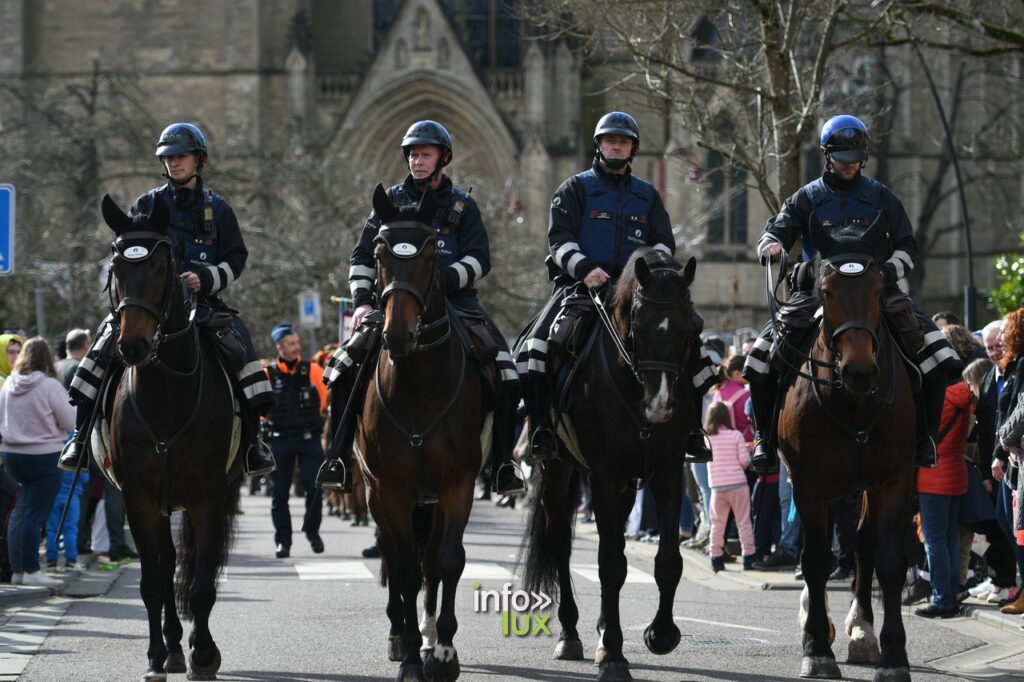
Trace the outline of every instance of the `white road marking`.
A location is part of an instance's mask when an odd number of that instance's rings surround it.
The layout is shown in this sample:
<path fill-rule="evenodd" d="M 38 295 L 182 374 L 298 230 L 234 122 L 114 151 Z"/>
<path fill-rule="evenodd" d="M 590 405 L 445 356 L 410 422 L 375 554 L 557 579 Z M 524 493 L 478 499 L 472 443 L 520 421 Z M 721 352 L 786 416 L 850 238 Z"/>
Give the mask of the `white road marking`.
<path fill-rule="evenodd" d="M 295 568 L 300 579 L 305 580 L 374 580 L 374 574 L 360 561 L 341 561 L 296 563 Z"/>
<path fill-rule="evenodd" d="M 514 577 L 511 572 L 505 568 L 497 564 L 488 562 L 466 562 L 462 575 L 463 580 L 510 580 Z"/>
<path fill-rule="evenodd" d="M 756 627 L 710 620 L 699 619 L 679 616 L 675 616 L 673 620 L 682 621 L 732 628 L 762 632 L 779 633 L 779 630 Z"/>
<path fill-rule="evenodd" d="M 596 583 L 600 583 L 598 568 L 598 564 L 574 564 L 570 566 L 570 570 L 588 581 Z M 625 583 L 656 584 L 655 578 L 649 574 L 629 566 L 627 572 Z"/>

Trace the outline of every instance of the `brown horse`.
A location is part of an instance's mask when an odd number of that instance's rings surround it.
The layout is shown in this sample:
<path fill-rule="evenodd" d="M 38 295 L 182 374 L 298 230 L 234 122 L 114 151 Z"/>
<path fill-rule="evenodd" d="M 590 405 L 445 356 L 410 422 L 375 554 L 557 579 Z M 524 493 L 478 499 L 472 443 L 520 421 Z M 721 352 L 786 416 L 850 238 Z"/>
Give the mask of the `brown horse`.
<path fill-rule="evenodd" d="M 432 221 L 436 211 L 436 198 L 428 187 L 418 207 L 395 208 L 380 184 L 373 194 L 373 207 L 381 223 L 375 249 L 378 299 L 384 311 L 383 344 L 362 408 L 357 441 L 360 462 L 369 492 L 369 509 L 378 525 L 382 564 L 382 581 L 389 589 L 387 612 L 390 620 L 389 659 L 401 662 L 398 680 L 455 680 L 461 671 L 453 640 L 456 632 L 455 593 L 466 561 L 462 540 L 472 506 L 475 479 L 482 466 L 481 435 L 485 422 L 482 379 L 454 333 L 446 310 L 442 273 Z M 425 583 L 423 638 L 417 617 L 416 596 Z M 438 586 L 444 583 L 440 613 L 435 620 Z M 423 661 L 420 657 L 421 640 L 426 648 Z"/>
<path fill-rule="evenodd" d="M 857 534 L 855 596 L 844 626 L 850 637 L 848 662 L 877 664 L 875 680 L 910 680 L 900 599 L 906 568 L 904 542 L 914 484 L 915 410 L 910 372 L 882 318 L 883 277 L 873 259 L 852 253 L 820 260 L 818 286 L 823 313 L 820 328 L 808 357 L 783 385 L 784 402 L 779 415 L 778 434 L 781 454 L 789 468 L 797 511 L 803 524 L 804 542 L 801 564 L 806 585 L 801 598 L 800 618 L 804 633 L 801 677 L 840 678 L 840 671 L 831 648 L 835 630 L 829 618 L 825 587 L 832 565 L 829 500 L 863 490 L 863 511 Z M 872 575 L 877 574 L 883 597 L 884 618 L 880 640 L 874 634 L 871 595 Z"/>
<path fill-rule="evenodd" d="M 571 385 L 568 411 L 586 467 L 590 470 L 593 507 L 600 537 L 598 558 L 601 587 L 601 607 L 597 628 L 599 642 L 595 654 L 599 682 L 624 682 L 632 679 L 624 652 L 618 597 L 627 575 L 623 527 L 635 500 L 637 479 L 645 481 L 656 502 L 661 533 L 655 563 L 655 578 L 659 593 L 657 611 L 644 633 L 644 643 L 651 652 L 662 656 L 674 650 L 682 638 L 673 618 L 674 597 L 683 569 L 678 545 L 679 519 L 682 504 L 684 452 L 689 435 L 695 428 L 694 391 L 681 383 L 691 381 L 686 369 L 691 354 L 699 353 L 699 329 L 694 322 L 689 288 L 695 276 L 696 262 L 692 257 L 684 267 L 658 250 L 641 249 L 630 259 L 616 285 L 609 327 L 599 329 L 589 354 L 578 366 L 579 378 Z M 524 543 L 525 589 L 558 596 L 558 618 L 562 629 L 554 655 L 561 660 L 582 660 L 583 646 L 577 628 L 579 612 L 574 599 L 570 566 L 574 520 L 578 499 L 580 466 L 556 458 L 534 469 L 533 484 L 539 495 L 529 518 Z"/>
<path fill-rule="evenodd" d="M 140 554 L 141 568 L 140 590 L 149 618 L 149 667 L 143 679 L 164 680 L 168 672 L 186 672 L 186 663 L 181 646 L 182 627 L 175 606 L 175 592 L 181 614 L 194 620 L 187 666 L 189 679 L 215 679 L 222 658 L 209 630 L 209 617 L 215 602 L 217 576 L 226 562 L 235 524 L 234 505 L 237 487 L 228 484 L 241 473 L 236 441 L 233 437 L 234 404 L 230 382 L 209 345 L 201 342 L 179 281 L 176 258 L 168 231 L 169 215 L 163 202 L 156 201 L 151 216 L 129 217 L 106 195 L 101 206 L 104 218 L 117 235 L 110 264 L 111 310 L 118 354 L 127 367 L 108 400 L 109 438 L 106 443 L 113 477 L 123 492 L 126 516 Z M 178 551 L 172 539 L 169 513 L 172 508 L 184 510 Z"/>

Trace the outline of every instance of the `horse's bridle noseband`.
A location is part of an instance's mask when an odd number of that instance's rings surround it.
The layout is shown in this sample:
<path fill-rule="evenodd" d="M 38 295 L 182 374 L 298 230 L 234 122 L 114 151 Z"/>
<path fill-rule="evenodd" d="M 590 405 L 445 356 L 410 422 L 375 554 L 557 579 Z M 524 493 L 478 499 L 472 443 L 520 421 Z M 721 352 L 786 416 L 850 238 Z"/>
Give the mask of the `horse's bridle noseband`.
<path fill-rule="evenodd" d="M 382 310 L 388 296 L 398 291 L 404 292 L 412 296 L 417 302 L 420 309 L 415 322 L 411 352 L 424 351 L 438 346 L 448 338 L 450 327 L 446 329 L 438 338 L 426 343 L 419 342 L 421 336 L 448 324 L 448 316 L 444 315 L 434 322 L 423 324 L 422 317 L 429 309 L 439 291 L 438 282 L 439 261 L 436 255 L 432 258 L 428 289 L 424 293 L 407 281 L 393 279 L 377 294 Z M 384 246 L 392 256 L 401 260 L 410 260 L 419 256 L 427 245 L 437 241 L 437 234 L 434 229 L 414 220 L 392 221 L 382 225 L 374 241 Z M 410 253 L 402 253 L 396 250 L 396 245 L 391 243 L 389 230 L 412 229 L 419 231 L 423 238 L 422 243 Z M 379 286 L 380 276 L 377 280 Z"/>

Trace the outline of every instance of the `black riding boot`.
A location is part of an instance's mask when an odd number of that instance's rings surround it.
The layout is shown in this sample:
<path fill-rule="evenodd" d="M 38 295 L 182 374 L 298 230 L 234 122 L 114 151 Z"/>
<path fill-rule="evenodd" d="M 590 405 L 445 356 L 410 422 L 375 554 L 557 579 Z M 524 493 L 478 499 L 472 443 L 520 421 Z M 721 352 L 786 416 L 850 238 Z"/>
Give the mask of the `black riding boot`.
<path fill-rule="evenodd" d="M 500 387 L 495 402 L 492 430 L 492 445 L 491 452 L 493 493 L 501 495 L 515 495 L 525 493 L 526 489 L 521 472 L 513 457 L 517 408 L 519 400 L 519 391 L 512 388 L 504 388 Z"/>
<path fill-rule="evenodd" d="M 916 452 L 915 465 L 922 468 L 934 468 L 937 464 L 937 440 L 945 394 L 946 386 L 945 374 L 942 367 L 933 370 L 922 378 L 922 388 L 919 408 L 924 412 L 921 416 L 922 432 L 916 444 Z"/>
<path fill-rule="evenodd" d="M 362 405 L 361 396 L 353 396 L 358 372 L 353 366 L 348 373 L 341 376 L 332 384 L 330 393 L 331 407 L 331 426 L 332 440 L 329 449 L 329 457 L 317 474 L 317 484 L 324 490 L 333 490 L 347 493 L 352 491 L 351 456 L 357 425 L 356 415 L 345 412 L 350 401 L 354 405 Z"/>
<path fill-rule="evenodd" d="M 700 426 L 701 420 L 701 414 L 703 406 L 703 396 L 697 395 L 695 402 L 695 420 L 699 427 L 688 436 L 685 454 L 685 461 L 700 463 L 708 462 L 712 460 L 712 451 L 706 439 L 706 434 Z"/>
<path fill-rule="evenodd" d="M 765 472 L 778 467 L 778 460 L 774 438 L 774 412 L 778 381 L 778 377 L 771 371 L 762 378 L 749 382 L 750 397 L 755 428 L 755 446 L 751 456 L 751 468 L 756 471 Z"/>
<path fill-rule="evenodd" d="M 80 402 L 77 407 L 75 432 L 73 436 L 64 446 L 61 452 L 58 463 L 59 468 L 71 472 L 88 468 L 88 441 L 91 435 L 88 428 L 95 406 L 95 402 Z"/>
<path fill-rule="evenodd" d="M 253 477 L 270 474 L 277 467 L 271 448 L 262 438 L 260 430 L 260 415 L 259 408 L 251 406 L 246 402 L 242 402 L 240 406 L 241 412 L 242 442 L 249 444 L 246 450 L 243 463 L 245 473 Z"/>
<path fill-rule="evenodd" d="M 531 377 L 526 382 L 527 388 L 526 403 L 531 426 L 531 454 L 535 461 L 544 461 L 557 455 L 556 439 L 551 422 L 551 392 L 550 381 L 545 377 Z"/>

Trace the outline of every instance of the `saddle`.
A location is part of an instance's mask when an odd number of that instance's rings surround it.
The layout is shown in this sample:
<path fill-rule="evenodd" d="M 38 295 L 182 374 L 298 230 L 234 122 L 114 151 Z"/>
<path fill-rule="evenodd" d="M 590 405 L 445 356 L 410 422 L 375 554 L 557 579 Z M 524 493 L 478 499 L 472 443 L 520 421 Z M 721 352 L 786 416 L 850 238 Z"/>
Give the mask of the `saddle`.
<path fill-rule="evenodd" d="M 201 341 L 209 344 L 215 351 L 217 356 L 226 368 L 232 375 L 236 374 L 245 366 L 247 353 L 243 341 L 234 326 L 232 312 L 225 310 L 219 310 L 204 306 L 199 306 L 196 312 L 195 321 L 200 332 Z"/>

